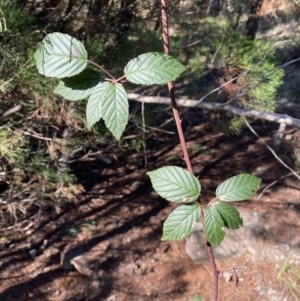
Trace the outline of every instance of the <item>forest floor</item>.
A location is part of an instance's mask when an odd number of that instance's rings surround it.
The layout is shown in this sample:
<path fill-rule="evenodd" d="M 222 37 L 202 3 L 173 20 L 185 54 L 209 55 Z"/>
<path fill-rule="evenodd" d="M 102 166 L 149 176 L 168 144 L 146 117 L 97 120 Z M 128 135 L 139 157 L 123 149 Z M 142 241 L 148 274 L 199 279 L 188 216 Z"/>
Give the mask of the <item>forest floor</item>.
<path fill-rule="evenodd" d="M 200 294 L 204 300 L 212 300 L 213 290 L 213 278 L 209 262 L 194 263 L 185 252 L 185 241 L 175 242 L 161 240 L 163 222 L 175 206 L 163 200 L 154 193 L 146 172 L 167 165 L 184 166 L 180 147 L 175 136 L 156 134 L 147 143 L 147 168 L 144 163 L 144 153 L 119 149 L 118 153 L 104 152 L 98 161 L 80 162 L 74 165 L 78 180 L 78 186 L 83 192 L 79 194 L 76 202 L 44 213 L 38 227 L 36 218 L 18 223 L 12 228 L 1 230 L 0 268 L 0 301 L 147 301 L 157 300 L 188 301 Z M 219 300 L 259 301 L 268 300 L 300 300 L 300 183 L 292 176 L 281 177 L 289 174 L 258 139 L 246 130 L 238 137 L 225 135 L 214 131 L 209 124 L 187 128 L 186 135 L 195 175 L 199 177 L 202 187 L 202 200 L 207 201 L 211 199 L 218 184 L 230 177 L 245 172 L 259 176 L 262 180 L 262 185 L 256 197 L 249 201 L 235 205 L 248 215 L 244 222 L 244 228 L 250 227 L 247 221 L 254 221 L 262 227 L 262 232 L 240 238 L 242 253 L 216 260 L 219 271 L 232 271 L 235 266 L 240 282 L 225 282 L 226 277 L 219 277 Z M 273 130 L 265 124 L 257 123 L 256 129 L 263 139 L 270 144 Z M 78 270 L 63 269 L 60 263 L 62 254 L 69 256 L 79 255 L 73 263 Z M 287 150 L 283 147 L 278 152 L 283 158 L 287 158 Z M 264 189 L 273 181 L 278 181 L 268 189 Z"/>

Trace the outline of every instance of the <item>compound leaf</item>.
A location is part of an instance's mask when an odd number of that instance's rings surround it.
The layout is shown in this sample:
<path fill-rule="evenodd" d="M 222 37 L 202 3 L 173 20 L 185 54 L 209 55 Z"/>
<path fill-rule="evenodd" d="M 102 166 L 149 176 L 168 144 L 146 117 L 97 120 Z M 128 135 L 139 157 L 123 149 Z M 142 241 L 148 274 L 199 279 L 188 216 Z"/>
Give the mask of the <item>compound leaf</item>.
<path fill-rule="evenodd" d="M 150 85 L 155 84 L 163 84 L 176 79 L 182 72 L 186 70 L 184 66 L 175 59 L 165 54 L 156 52 L 149 52 L 141 55 L 135 58 L 128 62 L 124 69 L 124 73 L 126 76 L 127 80 L 133 83 L 138 84 Z"/>
<path fill-rule="evenodd" d="M 107 127 L 111 132 L 117 140 L 119 140 L 124 130 L 128 120 L 129 113 L 127 96 L 126 92 L 124 88 L 121 84 L 113 84 L 109 82 L 104 82 L 98 84 L 94 89 L 88 100 L 86 111 L 87 122 L 89 128 L 91 127 L 102 118 L 103 118 Z"/>
<path fill-rule="evenodd" d="M 255 193 L 259 187 L 260 183 L 261 183 L 261 179 L 251 175 L 247 174 L 242 174 L 232 177 L 224 182 L 218 186 L 216 191 L 216 195 L 220 200 L 229 201 L 239 201 L 246 200 L 254 196 Z"/>
<path fill-rule="evenodd" d="M 100 75 L 97 71 L 90 69 L 84 69 L 80 74 L 67 78 L 63 78 L 53 92 L 63 97 L 68 100 L 75 101 L 83 99 L 88 97 L 92 92 L 95 87 L 100 81 Z"/>
<path fill-rule="evenodd" d="M 169 201 L 174 202 L 193 202 L 197 200 L 199 196 L 201 189 L 200 183 L 198 179 L 185 169 L 175 166 L 170 166 L 166 167 L 163 167 L 153 171 L 147 173 L 151 179 L 152 185 L 155 191 L 162 197 Z"/>
<path fill-rule="evenodd" d="M 225 224 L 224 221 L 222 217 L 216 209 L 215 206 L 211 206 L 213 207 L 209 207 L 205 210 L 204 219 L 204 231 L 206 238 L 210 243 L 213 247 L 217 247 L 222 241 L 224 238 L 225 234 L 222 228 L 226 225 Z"/>
<path fill-rule="evenodd" d="M 190 235 L 192 231 L 194 226 L 199 220 L 201 211 L 201 207 L 197 204 L 192 204 L 188 205 L 182 205 L 175 209 L 167 218 L 164 223 L 162 240 L 176 240 L 174 241 L 180 240 Z"/>
<path fill-rule="evenodd" d="M 220 202 L 214 206 L 215 208 L 222 217 L 225 223 L 225 226 L 230 229 L 234 229 L 233 230 L 240 228 L 243 224 L 243 221 L 238 210 L 236 208 L 229 204 L 225 202 Z"/>
<path fill-rule="evenodd" d="M 67 34 L 55 32 L 47 35 L 42 41 L 40 46 L 34 55 L 39 73 L 49 77 L 63 78 L 73 76 L 80 73 L 86 68 L 87 64 L 87 52 L 82 43 L 76 39 Z"/>

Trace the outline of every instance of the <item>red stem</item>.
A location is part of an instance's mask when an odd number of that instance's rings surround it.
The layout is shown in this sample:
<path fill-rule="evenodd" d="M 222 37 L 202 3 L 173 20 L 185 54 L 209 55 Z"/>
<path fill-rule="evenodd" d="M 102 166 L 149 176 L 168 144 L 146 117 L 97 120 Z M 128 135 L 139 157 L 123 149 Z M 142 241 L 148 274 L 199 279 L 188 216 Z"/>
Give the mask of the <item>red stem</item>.
<path fill-rule="evenodd" d="M 186 163 L 188 171 L 193 175 L 193 172 L 188 152 L 186 143 L 181 124 L 182 122 L 179 115 L 176 100 L 175 98 L 174 85 L 171 81 L 168 84 L 169 94 L 170 92 L 171 103 L 175 120 L 180 140 L 183 152 L 184 158 L 183 158 Z M 168 19 L 168 11 L 167 4 L 168 0 L 161 0 L 162 6 L 162 16 L 163 34 L 164 48 L 164 52 L 168 55 L 170 54 L 169 35 L 168 28 L 169 30 Z M 212 267 L 214 279 L 214 301 L 218 301 L 218 273 L 214 256 L 212 247 L 210 243 L 206 241 L 207 250 Z"/>
<path fill-rule="evenodd" d="M 218 272 L 214 256 L 213 251 L 213 249 L 211 245 L 207 240 L 206 242 L 207 250 L 209 257 L 213 272 L 214 280 L 214 299 L 212 300 L 217 301 L 218 299 Z"/>
<path fill-rule="evenodd" d="M 170 92 L 171 103 L 175 120 L 180 140 L 183 152 L 183 158 L 186 163 L 188 171 L 192 174 L 193 174 L 193 172 L 189 156 L 185 139 L 181 125 L 182 121 L 180 118 L 179 114 L 175 97 L 174 89 L 174 85 L 171 81 L 168 84 L 169 94 Z M 168 20 L 167 1 L 163 0 L 161 0 L 162 4 L 162 14 L 163 34 L 164 48 L 164 52 L 168 55 L 170 54 L 169 37 L 168 28 L 169 28 L 168 24 Z"/>

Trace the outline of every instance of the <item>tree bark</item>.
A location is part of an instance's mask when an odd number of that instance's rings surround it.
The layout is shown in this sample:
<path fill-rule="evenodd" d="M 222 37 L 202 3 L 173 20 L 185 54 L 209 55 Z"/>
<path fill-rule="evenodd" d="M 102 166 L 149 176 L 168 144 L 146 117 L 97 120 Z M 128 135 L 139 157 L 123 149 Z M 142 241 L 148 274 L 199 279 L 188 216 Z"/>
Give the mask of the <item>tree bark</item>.
<path fill-rule="evenodd" d="M 245 36 L 252 40 L 255 40 L 256 33 L 258 28 L 259 16 L 259 12 L 263 3 L 264 0 L 253 0 L 251 5 L 249 14 L 248 19 L 245 26 Z"/>

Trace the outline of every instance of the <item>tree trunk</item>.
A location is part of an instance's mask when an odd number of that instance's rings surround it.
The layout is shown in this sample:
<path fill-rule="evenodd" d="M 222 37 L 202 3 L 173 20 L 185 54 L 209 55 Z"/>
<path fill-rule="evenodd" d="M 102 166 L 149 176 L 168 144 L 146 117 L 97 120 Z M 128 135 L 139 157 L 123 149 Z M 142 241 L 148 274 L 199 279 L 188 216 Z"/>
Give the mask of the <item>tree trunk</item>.
<path fill-rule="evenodd" d="M 221 1 L 219 0 L 209 0 L 209 2 L 207 10 L 207 15 L 212 16 L 218 16 L 221 10 Z"/>
<path fill-rule="evenodd" d="M 259 12 L 264 0 L 253 0 L 251 6 L 250 5 L 250 10 L 247 22 L 246 21 L 245 32 L 245 36 L 254 41 L 258 27 L 259 17 Z"/>
<path fill-rule="evenodd" d="M 116 31 L 116 41 L 120 41 L 124 39 L 126 36 L 130 27 L 133 16 L 133 13 L 135 5 L 136 0 L 121 0 L 120 5 L 120 9 L 118 14 L 115 19 L 118 19 L 118 23 L 119 25 Z"/>

